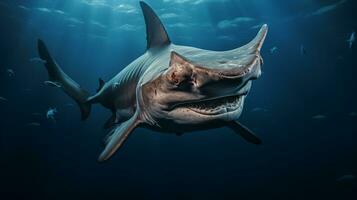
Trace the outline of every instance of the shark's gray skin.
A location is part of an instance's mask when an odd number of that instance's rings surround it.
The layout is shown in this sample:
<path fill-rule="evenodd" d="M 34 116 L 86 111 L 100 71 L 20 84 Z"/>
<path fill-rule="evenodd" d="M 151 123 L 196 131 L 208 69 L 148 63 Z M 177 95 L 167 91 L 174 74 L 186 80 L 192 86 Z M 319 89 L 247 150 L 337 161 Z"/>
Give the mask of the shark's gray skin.
<path fill-rule="evenodd" d="M 140 2 L 146 23 L 147 41 L 147 49 L 145 53 L 127 66 L 111 80 L 105 83 L 103 80 L 99 80 L 99 88 L 95 95 L 91 96 L 74 81 L 61 70 L 49 53 L 44 43 L 39 39 L 38 46 L 40 58 L 44 60 L 49 76 L 50 85 L 60 88 L 77 102 L 81 110 L 82 119 L 86 119 L 90 112 L 91 104 L 99 103 L 112 111 L 112 116 L 104 126 L 111 129 L 110 133 L 105 140 L 106 146 L 98 160 L 104 161 L 111 157 L 137 127 L 143 127 L 166 133 L 174 133 L 179 135 L 186 132 L 215 128 L 226 126 L 232 129 L 248 141 L 260 145 L 261 140 L 237 121 L 242 111 L 244 100 L 251 87 L 252 81 L 260 76 L 261 72 L 262 59 L 260 53 L 261 48 L 267 33 L 267 25 L 263 25 L 256 37 L 246 45 L 236 49 L 225 51 L 213 51 L 173 44 L 159 18 L 146 3 Z"/>

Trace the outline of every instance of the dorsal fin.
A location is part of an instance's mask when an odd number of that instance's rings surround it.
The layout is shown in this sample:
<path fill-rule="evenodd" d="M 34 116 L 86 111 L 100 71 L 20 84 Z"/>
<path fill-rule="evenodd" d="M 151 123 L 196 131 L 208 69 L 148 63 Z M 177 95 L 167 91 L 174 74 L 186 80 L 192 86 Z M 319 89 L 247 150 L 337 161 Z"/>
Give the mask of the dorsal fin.
<path fill-rule="evenodd" d="M 167 33 L 160 19 L 149 5 L 142 1 L 140 1 L 140 5 L 144 16 L 146 25 L 147 43 L 147 49 L 149 49 L 153 47 L 158 47 L 170 44 L 171 42 Z"/>
<path fill-rule="evenodd" d="M 103 81 L 100 77 L 98 80 L 99 82 L 99 86 L 97 90 L 98 93 L 101 89 L 102 89 L 105 84 L 104 79 Z"/>

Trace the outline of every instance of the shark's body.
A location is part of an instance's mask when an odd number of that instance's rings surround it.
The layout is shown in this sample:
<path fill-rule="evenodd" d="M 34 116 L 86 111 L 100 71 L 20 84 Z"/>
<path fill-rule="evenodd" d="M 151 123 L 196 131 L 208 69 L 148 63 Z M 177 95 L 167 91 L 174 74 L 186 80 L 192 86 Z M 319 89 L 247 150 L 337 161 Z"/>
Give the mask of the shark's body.
<path fill-rule="evenodd" d="M 39 53 L 48 71 L 51 85 L 62 89 L 77 102 L 81 109 L 83 120 L 89 116 L 91 104 L 99 103 L 112 111 L 112 115 L 104 127 L 112 129 L 106 140 L 106 147 L 98 160 L 102 161 L 107 160 L 123 143 L 134 129 L 139 126 L 148 128 L 162 132 L 180 134 L 191 131 L 228 126 L 252 143 L 259 144 L 260 140 L 248 129 L 236 121 L 241 114 L 245 97 L 251 86 L 251 80 L 258 78 L 261 72 L 260 68 L 262 61 L 260 50 L 267 32 L 267 26 L 264 25 L 254 40 L 242 47 L 232 50 L 219 52 L 200 49 L 192 47 L 176 45 L 171 42 L 165 29 L 160 20 L 154 12 L 147 4 L 140 2 L 145 17 L 147 37 L 147 50 L 143 55 L 136 59 L 111 80 L 105 83 L 102 79 L 99 80 L 99 88 L 96 94 L 91 96 L 63 72 L 49 54 L 43 42 L 39 40 Z"/>

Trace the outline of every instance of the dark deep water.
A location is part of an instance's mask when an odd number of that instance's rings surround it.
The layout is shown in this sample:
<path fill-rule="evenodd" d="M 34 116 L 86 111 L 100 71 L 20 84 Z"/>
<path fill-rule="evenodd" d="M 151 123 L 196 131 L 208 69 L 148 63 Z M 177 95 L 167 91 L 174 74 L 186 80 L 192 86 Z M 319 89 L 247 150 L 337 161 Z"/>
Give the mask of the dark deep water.
<path fill-rule="evenodd" d="M 97 78 L 108 80 L 146 50 L 144 22 L 137 0 L 36 0 L 30 1 L 0 0 L 0 96 L 8 100 L 0 100 L 0 199 L 222 199 L 357 199 L 357 78 L 357 43 L 350 48 L 346 41 L 357 28 L 356 2 L 352 0 L 173 0 L 146 0 L 161 16 L 173 43 L 215 50 L 226 50 L 240 46 L 251 40 L 258 30 L 255 26 L 266 23 L 271 27 L 262 51 L 264 62 L 262 78 L 254 82 L 240 121 L 256 132 L 263 140 L 263 146 L 257 146 L 247 143 L 226 128 L 189 134 L 181 136 L 160 134 L 144 129 L 136 130 L 122 148 L 109 162 L 101 164 L 95 160 L 103 148 L 102 142 L 106 133 L 101 127 L 111 112 L 98 105 L 94 105 L 90 118 L 84 122 L 80 121 L 79 110 L 73 101 L 59 90 L 42 84 L 48 77 L 42 64 L 29 59 L 37 57 L 36 40 L 42 38 L 64 71 L 93 94 L 98 87 Z M 46 119 L 46 111 L 51 107 L 57 107 L 56 122 Z M 301 53 L 301 46 L 305 48 L 306 54 Z"/>

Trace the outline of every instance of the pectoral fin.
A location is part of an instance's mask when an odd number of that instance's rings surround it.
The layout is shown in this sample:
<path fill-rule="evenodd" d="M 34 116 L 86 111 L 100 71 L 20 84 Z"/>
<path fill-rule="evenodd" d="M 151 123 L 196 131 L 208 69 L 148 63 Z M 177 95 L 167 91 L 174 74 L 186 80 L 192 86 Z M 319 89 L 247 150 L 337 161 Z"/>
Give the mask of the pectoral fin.
<path fill-rule="evenodd" d="M 251 143 L 259 145 L 259 144 L 263 144 L 262 143 L 261 139 L 256 136 L 252 131 L 243 125 L 241 124 L 237 121 L 233 121 L 229 123 L 228 127 L 230 127 L 233 131 L 241 136 L 247 141 Z"/>
<path fill-rule="evenodd" d="M 139 119 L 138 121 L 137 115 L 134 115 L 133 117 L 119 125 L 115 128 L 112 130 L 112 134 L 106 139 L 106 146 L 104 150 L 99 157 L 98 161 L 100 162 L 108 160 L 122 145 L 126 140 L 128 137 L 140 123 Z"/>

